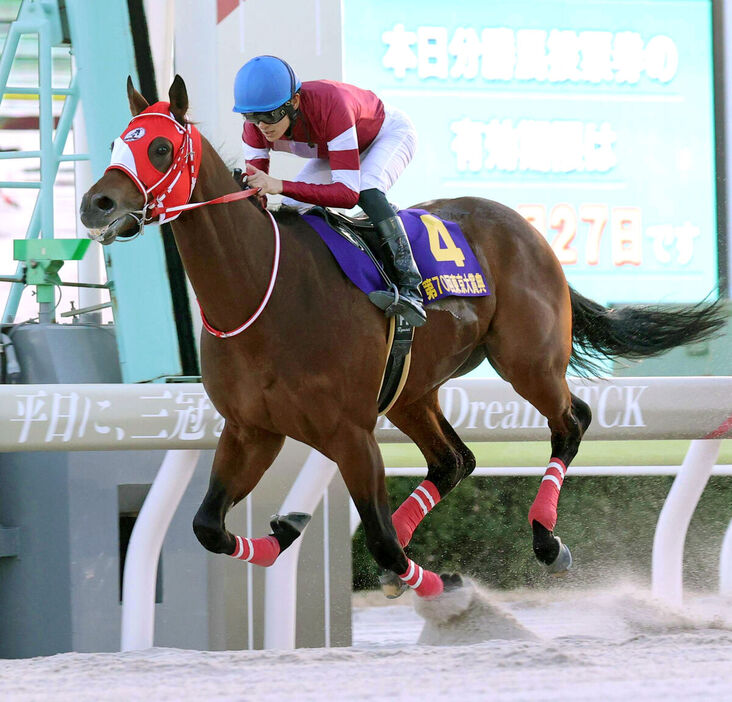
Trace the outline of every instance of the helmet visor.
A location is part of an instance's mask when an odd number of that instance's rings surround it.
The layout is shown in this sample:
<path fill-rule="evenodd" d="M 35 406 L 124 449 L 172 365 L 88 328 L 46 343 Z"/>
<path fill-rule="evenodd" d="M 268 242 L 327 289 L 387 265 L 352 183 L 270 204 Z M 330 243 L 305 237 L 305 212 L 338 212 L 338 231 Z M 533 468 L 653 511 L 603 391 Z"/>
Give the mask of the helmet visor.
<path fill-rule="evenodd" d="M 265 112 L 259 112 L 243 113 L 243 116 L 246 121 L 257 124 L 261 122 L 268 124 L 275 124 L 282 120 L 288 113 L 285 105 L 284 105 L 271 111 Z"/>

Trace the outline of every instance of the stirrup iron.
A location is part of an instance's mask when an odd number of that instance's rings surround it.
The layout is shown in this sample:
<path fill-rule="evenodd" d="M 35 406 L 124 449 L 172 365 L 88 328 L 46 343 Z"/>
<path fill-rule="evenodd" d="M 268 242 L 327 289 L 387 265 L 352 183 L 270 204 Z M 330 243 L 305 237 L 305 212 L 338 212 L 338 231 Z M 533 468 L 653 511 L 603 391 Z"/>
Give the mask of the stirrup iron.
<path fill-rule="evenodd" d="M 417 303 L 409 298 L 400 294 L 396 285 L 392 284 L 390 290 L 386 291 L 372 291 L 368 296 L 372 303 L 384 311 L 386 317 L 400 316 L 409 324 L 414 327 L 419 327 L 426 323 L 426 314 L 423 309 L 421 303 Z"/>

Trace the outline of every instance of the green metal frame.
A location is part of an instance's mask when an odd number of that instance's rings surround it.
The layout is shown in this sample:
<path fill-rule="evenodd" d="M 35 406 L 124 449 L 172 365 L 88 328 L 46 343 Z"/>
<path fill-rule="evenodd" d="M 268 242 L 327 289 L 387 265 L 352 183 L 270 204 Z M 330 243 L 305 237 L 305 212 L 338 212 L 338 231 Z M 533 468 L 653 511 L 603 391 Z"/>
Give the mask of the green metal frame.
<path fill-rule="evenodd" d="M 0 62 L 0 98 L 5 92 L 39 94 L 41 149 L 37 151 L 2 153 L 0 158 L 41 158 L 41 180 L 33 183 L 0 183 L 0 187 L 36 188 L 40 190 L 26 235 L 27 240 L 53 238 L 53 188 L 59 164 L 68 160 L 90 160 L 93 178 L 100 178 L 108 164 L 110 142 L 121 133 L 130 116 L 125 91 L 126 76 L 137 76 L 127 0 L 65 0 L 65 17 L 61 13 L 58 0 L 24 0 L 16 21 L 11 24 Z M 104 249 L 111 296 L 122 375 L 125 382 L 149 381 L 182 375 L 182 366 L 165 255 L 159 226 L 145 226 L 145 235 L 132 244 L 116 243 Z M 39 88 L 6 87 L 20 37 L 25 34 L 36 34 L 39 42 Z M 65 18 L 73 49 L 75 68 L 69 88 L 52 88 L 51 48 L 62 43 Z M 37 262 L 33 269 L 20 265 L 13 279 L 50 285 L 58 269 L 50 261 L 63 259 L 40 259 L 25 248 L 22 254 Z M 83 107 L 89 154 L 62 155 L 78 103 Z M 13 285 L 3 317 L 5 323 L 13 323 L 24 284 L 18 282 Z M 54 138 L 51 104 L 54 94 L 66 97 Z M 53 321 L 53 299 L 41 303 L 40 322 Z M 44 289 L 44 300 L 48 298 L 48 290 Z"/>
<path fill-rule="evenodd" d="M 104 249 L 111 289 L 118 346 L 123 379 L 127 382 L 147 381 L 182 374 L 182 368 L 172 299 L 163 244 L 159 225 L 145 226 L 145 234 L 133 243 L 117 242 Z M 137 77 L 136 65 L 127 0 L 65 0 L 85 120 L 88 146 L 94 179 L 101 177 L 109 163 L 109 146 L 113 139 L 120 135 L 131 117 L 125 87 L 128 76 Z"/>
<path fill-rule="evenodd" d="M 43 239 L 31 240 L 14 240 L 14 259 L 26 262 L 25 285 L 36 285 L 38 303 L 54 305 L 55 286 L 63 284 L 58 275 L 58 271 L 66 260 L 81 260 L 92 242 L 88 239 Z"/>
<path fill-rule="evenodd" d="M 61 18 L 56 0 L 24 0 L 16 20 L 10 26 L 0 61 L 0 100 L 7 93 L 39 95 L 39 107 L 40 151 L 0 152 L 0 159 L 40 158 L 40 182 L 0 182 L 0 188 L 39 189 L 39 193 L 26 233 L 26 240 L 52 239 L 54 226 L 53 190 L 60 162 L 90 160 L 87 154 L 64 155 L 63 152 L 79 100 L 78 82 L 72 79 L 70 88 L 54 88 L 52 84 L 52 47 L 64 43 Z M 39 87 L 33 88 L 8 86 L 7 82 L 21 36 L 26 34 L 37 35 L 39 59 Z M 13 323 L 24 285 L 16 281 L 12 286 L 2 319 L 3 323 Z M 39 287 L 40 322 L 53 321 L 53 290 L 43 285 L 43 293 Z M 55 135 L 53 122 L 52 103 L 53 95 L 65 95 L 64 104 Z M 22 278 L 24 263 L 19 263 L 15 277 Z"/>

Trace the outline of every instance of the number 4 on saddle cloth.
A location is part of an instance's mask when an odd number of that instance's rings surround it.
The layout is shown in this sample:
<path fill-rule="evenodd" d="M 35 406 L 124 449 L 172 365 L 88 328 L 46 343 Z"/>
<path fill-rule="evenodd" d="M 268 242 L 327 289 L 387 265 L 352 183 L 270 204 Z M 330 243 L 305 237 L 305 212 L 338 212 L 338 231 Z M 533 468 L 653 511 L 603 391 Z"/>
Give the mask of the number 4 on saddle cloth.
<path fill-rule="evenodd" d="M 441 219 L 422 209 L 406 209 L 398 212 L 407 232 L 416 264 L 422 277 L 420 288 L 425 306 L 447 296 L 484 296 L 489 294 L 482 270 L 457 223 Z M 315 207 L 302 217 L 321 237 L 348 278 L 367 295 L 376 290 L 397 290 L 379 258 L 379 247 L 373 226 L 367 219 L 351 218 L 320 207 Z M 385 414 L 398 398 L 408 373 L 411 347 L 414 329 L 397 316 L 390 326 L 390 352 L 379 396 L 379 413 Z"/>

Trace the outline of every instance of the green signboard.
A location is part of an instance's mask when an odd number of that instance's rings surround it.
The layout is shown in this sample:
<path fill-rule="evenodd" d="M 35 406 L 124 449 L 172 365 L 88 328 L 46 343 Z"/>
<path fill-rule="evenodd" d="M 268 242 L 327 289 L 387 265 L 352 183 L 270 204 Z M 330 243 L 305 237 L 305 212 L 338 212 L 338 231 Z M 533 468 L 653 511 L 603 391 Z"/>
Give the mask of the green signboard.
<path fill-rule="evenodd" d="M 374 1 L 366 13 L 358 0 L 344 0 L 344 80 L 373 90 L 385 101 L 408 112 L 417 129 L 420 143 L 416 157 L 390 195 L 402 208 L 430 198 L 472 195 L 500 201 L 520 211 L 550 241 L 572 286 L 600 302 L 690 302 L 716 292 L 718 285 L 712 30 L 712 7 L 710 1 L 534 0 L 470 0 L 449 5 L 437 0 Z"/>

